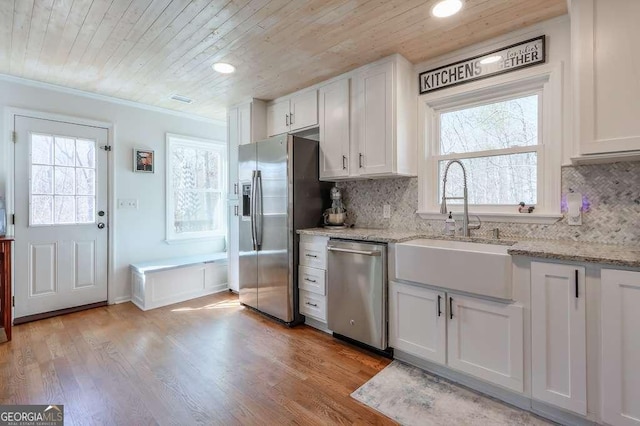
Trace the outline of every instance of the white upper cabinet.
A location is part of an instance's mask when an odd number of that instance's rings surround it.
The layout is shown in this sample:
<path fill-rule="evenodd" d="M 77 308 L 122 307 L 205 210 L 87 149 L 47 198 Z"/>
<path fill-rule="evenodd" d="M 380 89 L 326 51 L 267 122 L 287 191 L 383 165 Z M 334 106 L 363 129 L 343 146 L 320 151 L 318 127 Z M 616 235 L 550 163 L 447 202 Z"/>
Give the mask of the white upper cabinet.
<path fill-rule="evenodd" d="M 637 42 L 640 38 L 640 26 L 637 21 L 640 14 L 640 0 L 581 0 L 571 2 L 572 52 L 572 71 L 574 78 L 574 106 L 576 110 L 576 144 L 579 155 L 600 154 L 640 150 L 640 77 L 640 64 L 637 53 Z"/>
<path fill-rule="evenodd" d="M 357 147 L 358 155 L 357 160 L 358 166 L 356 170 L 357 174 L 362 176 L 388 174 L 393 172 L 394 160 L 394 110 L 393 93 L 394 63 L 385 63 L 363 70 L 355 79 L 355 110 L 357 114 L 356 123 Z"/>
<path fill-rule="evenodd" d="M 279 100 L 267 106 L 267 124 L 268 136 L 273 136 L 319 125 L 318 124 L 318 96 L 317 89 L 291 95 L 289 98 Z"/>
<path fill-rule="evenodd" d="M 333 181 L 366 178 L 376 178 L 417 175 L 417 84 L 412 65 L 401 56 L 397 54 L 347 73 L 337 80 L 321 88 L 320 99 L 320 118 L 321 152 L 320 179 Z M 348 92 L 349 120 L 343 115 Z M 343 131 L 349 126 L 349 136 Z M 350 78 L 351 88 L 346 87 Z"/>
<path fill-rule="evenodd" d="M 316 89 L 311 91 L 293 95 L 290 100 L 290 114 L 289 119 L 290 131 L 293 131 L 318 125 L 318 93 Z"/>
<path fill-rule="evenodd" d="M 319 91 L 319 130 L 320 160 L 319 174 L 321 179 L 342 178 L 349 176 L 350 144 L 350 78 L 345 78 L 321 87 Z"/>
<path fill-rule="evenodd" d="M 640 324 L 640 272 L 611 270 L 603 269 L 601 275 L 602 364 L 601 375 L 602 419 L 606 424 L 617 426 L 640 426 L 640 332 L 637 328 Z"/>
<path fill-rule="evenodd" d="M 238 198 L 239 187 L 238 186 L 238 149 L 239 145 L 249 144 L 265 138 L 266 136 L 266 104 L 262 101 L 255 99 L 249 102 L 229 108 L 227 116 L 228 160 L 228 198 L 233 200 Z"/>
<path fill-rule="evenodd" d="M 227 115 L 227 129 L 228 179 L 228 185 L 227 194 L 229 199 L 238 199 L 238 155 L 239 133 L 239 113 L 238 108 L 230 108 Z"/>
<path fill-rule="evenodd" d="M 584 267 L 549 263 L 531 262 L 532 383 L 532 394 L 534 398 L 583 415 L 587 414 L 586 327 L 586 310 L 585 271 Z"/>

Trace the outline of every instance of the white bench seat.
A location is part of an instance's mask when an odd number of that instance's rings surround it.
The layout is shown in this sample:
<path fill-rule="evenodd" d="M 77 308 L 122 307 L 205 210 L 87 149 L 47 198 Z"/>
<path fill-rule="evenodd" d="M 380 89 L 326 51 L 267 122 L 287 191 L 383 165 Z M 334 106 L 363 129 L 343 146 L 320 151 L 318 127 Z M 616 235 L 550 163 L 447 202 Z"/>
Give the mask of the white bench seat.
<path fill-rule="evenodd" d="M 142 262 L 130 265 L 132 288 L 132 302 L 142 310 L 147 310 L 180 302 L 226 290 L 228 286 L 227 281 L 227 253 L 213 253 L 211 254 L 182 257 Z"/>

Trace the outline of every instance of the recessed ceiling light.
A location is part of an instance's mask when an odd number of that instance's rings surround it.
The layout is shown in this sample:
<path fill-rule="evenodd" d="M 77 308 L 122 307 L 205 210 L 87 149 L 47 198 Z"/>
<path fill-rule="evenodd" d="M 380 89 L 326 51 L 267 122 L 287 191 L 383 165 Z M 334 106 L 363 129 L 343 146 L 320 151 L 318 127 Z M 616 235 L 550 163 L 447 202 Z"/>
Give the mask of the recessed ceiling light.
<path fill-rule="evenodd" d="M 227 74 L 235 72 L 235 68 L 233 65 L 226 63 L 218 62 L 220 63 L 213 63 L 212 68 L 216 71 L 220 73 Z"/>
<path fill-rule="evenodd" d="M 431 10 L 431 14 L 436 17 L 442 18 L 451 16 L 459 12 L 462 7 L 462 0 L 444 0 L 437 3 Z"/>
<path fill-rule="evenodd" d="M 190 104 L 194 101 L 193 100 L 185 96 L 179 95 L 180 94 L 175 94 L 170 97 L 173 100 L 184 103 Z"/>
<path fill-rule="evenodd" d="M 503 59 L 501 55 L 493 55 L 495 56 L 490 56 L 483 58 L 480 62 L 480 64 L 484 65 L 491 64 L 498 62 Z"/>

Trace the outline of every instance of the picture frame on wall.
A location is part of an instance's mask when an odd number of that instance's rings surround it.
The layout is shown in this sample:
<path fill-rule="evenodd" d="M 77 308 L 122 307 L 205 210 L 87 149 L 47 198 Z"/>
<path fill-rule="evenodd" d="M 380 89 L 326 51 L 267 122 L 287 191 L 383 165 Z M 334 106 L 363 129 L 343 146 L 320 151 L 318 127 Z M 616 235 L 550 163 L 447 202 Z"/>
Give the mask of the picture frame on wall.
<path fill-rule="evenodd" d="M 134 148 L 133 153 L 133 160 L 134 172 L 147 173 L 154 173 L 155 167 L 155 155 L 153 150 L 150 150 Z"/>

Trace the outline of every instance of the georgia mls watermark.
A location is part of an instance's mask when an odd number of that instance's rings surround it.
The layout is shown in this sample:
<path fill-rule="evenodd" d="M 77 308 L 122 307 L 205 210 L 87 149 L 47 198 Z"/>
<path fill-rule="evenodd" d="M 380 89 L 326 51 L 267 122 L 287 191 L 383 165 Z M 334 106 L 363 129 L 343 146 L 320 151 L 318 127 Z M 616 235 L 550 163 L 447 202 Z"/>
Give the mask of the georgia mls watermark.
<path fill-rule="evenodd" d="M 0 426 L 64 426 L 64 405 L 0 405 Z"/>

